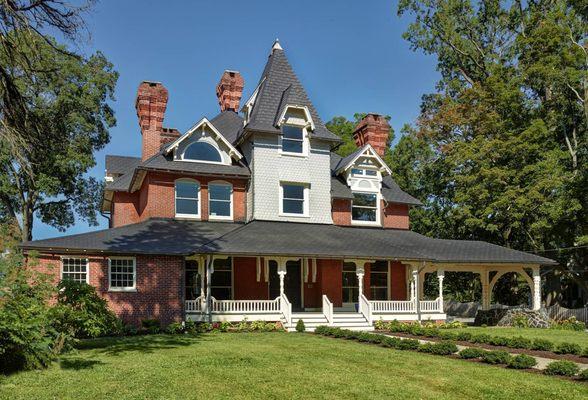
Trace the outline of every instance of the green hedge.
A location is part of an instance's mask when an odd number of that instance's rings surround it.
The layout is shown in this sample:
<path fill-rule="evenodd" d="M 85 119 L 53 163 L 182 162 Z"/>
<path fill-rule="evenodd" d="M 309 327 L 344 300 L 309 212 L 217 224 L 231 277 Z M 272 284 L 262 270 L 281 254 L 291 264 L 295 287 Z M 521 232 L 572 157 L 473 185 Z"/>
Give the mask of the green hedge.
<path fill-rule="evenodd" d="M 524 354 L 520 354 L 511 358 L 508 362 L 508 367 L 515 369 L 527 369 L 531 368 L 537 364 L 536 358 Z"/>
<path fill-rule="evenodd" d="M 549 375 L 573 376 L 579 372 L 579 367 L 574 363 L 570 361 L 564 360 L 555 361 L 548 364 L 545 373 Z"/>

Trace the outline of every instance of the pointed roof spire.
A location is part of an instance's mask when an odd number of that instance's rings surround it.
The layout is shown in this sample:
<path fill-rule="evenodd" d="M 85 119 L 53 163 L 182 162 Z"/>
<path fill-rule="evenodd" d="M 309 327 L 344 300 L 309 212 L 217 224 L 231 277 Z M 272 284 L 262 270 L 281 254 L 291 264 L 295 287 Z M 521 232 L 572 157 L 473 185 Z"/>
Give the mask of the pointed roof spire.
<path fill-rule="evenodd" d="M 272 47 L 272 54 L 274 50 L 283 50 L 283 49 L 280 44 L 278 38 L 276 38 Z"/>

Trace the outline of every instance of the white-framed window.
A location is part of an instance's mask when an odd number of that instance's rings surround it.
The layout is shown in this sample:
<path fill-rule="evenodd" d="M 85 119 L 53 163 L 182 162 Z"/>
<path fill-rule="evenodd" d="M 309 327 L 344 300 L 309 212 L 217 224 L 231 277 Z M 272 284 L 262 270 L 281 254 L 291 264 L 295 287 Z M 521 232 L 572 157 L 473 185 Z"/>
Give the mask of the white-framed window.
<path fill-rule="evenodd" d="M 180 179 L 175 181 L 175 213 L 176 217 L 187 218 L 200 218 L 200 185 L 197 181 L 189 179 Z"/>
<path fill-rule="evenodd" d="M 109 259 L 109 291 L 136 291 L 136 259 L 133 257 L 113 257 Z"/>
<path fill-rule="evenodd" d="M 352 176 L 362 176 L 373 177 L 377 177 L 377 171 L 369 169 L 353 168 L 352 168 L 351 172 Z"/>
<path fill-rule="evenodd" d="M 64 280 L 72 280 L 72 281 L 89 283 L 89 263 L 87 258 L 73 257 L 63 257 L 61 260 L 61 279 Z"/>
<path fill-rule="evenodd" d="M 343 266 L 342 275 L 342 303 L 354 303 L 358 302 L 359 294 L 359 283 L 356 271 L 356 267 L 355 263 L 351 262 L 344 262 Z"/>
<path fill-rule="evenodd" d="M 281 149 L 283 153 L 304 154 L 304 140 L 305 136 L 304 131 L 304 127 L 295 125 L 290 125 L 286 124 L 281 127 L 282 133 L 282 138 Z"/>
<path fill-rule="evenodd" d="M 216 147 L 211 144 L 204 141 L 199 140 L 192 143 L 187 146 L 183 153 L 182 158 L 184 160 L 197 161 L 213 163 L 222 163 L 222 157 L 219 151 Z"/>
<path fill-rule="evenodd" d="M 303 217 L 308 216 L 309 190 L 309 186 L 307 184 L 301 183 L 281 182 L 280 187 L 280 214 L 287 216 L 299 216 Z"/>
<path fill-rule="evenodd" d="M 225 259 L 214 259 L 213 264 L 214 271 L 211 277 L 211 296 L 218 300 L 231 300 L 233 297 L 233 267 L 232 258 L 229 257 Z"/>
<path fill-rule="evenodd" d="M 352 211 L 352 222 L 360 224 L 379 224 L 380 219 L 379 216 L 379 198 L 378 193 L 370 192 L 353 192 Z"/>
<path fill-rule="evenodd" d="M 222 219 L 231 220 L 233 217 L 233 188 L 230 183 L 222 182 L 212 182 L 208 184 L 209 207 L 209 215 L 210 219 Z"/>

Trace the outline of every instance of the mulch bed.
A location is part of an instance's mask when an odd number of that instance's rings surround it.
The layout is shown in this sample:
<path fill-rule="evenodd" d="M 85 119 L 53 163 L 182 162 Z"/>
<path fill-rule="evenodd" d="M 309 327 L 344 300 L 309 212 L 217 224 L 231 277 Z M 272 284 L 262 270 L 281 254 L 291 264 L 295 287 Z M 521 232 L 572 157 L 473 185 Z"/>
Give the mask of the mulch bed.
<path fill-rule="evenodd" d="M 569 354 L 557 354 L 553 352 L 527 349 L 518 349 L 505 346 L 498 346 L 487 344 L 477 343 L 473 343 L 465 341 L 454 341 L 455 343 L 463 346 L 483 348 L 489 350 L 504 350 L 510 353 L 519 354 L 525 354 L 538 357 L 548 358 L 556 360 L 567 360 L 579 363 L 588 364 L 588 358 Z M 442 339 L 422 336 L 418 336 L 405 333 L 384 331 L 377 331 L 378 333 L 391 334 L 391 335 L 415 339 L 431 341 L 435 342 L 442 341 Z"/>

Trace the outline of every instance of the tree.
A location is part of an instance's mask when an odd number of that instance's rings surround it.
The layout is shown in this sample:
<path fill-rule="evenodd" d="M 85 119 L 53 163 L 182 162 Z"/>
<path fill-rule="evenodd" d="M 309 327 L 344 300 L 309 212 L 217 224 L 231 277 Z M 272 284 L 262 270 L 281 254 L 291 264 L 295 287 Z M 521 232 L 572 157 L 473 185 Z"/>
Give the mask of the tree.
<path fill-rule="evenodd" d="M 586 101 L 588 97 L 588 27 L 586 3 L 570 0 L 543 0 L 527 3 L 520 1 L 505 3 L 489 0 L 474 4 L 467 0 L 404 0 L 399 3 L 398 15 L 412 14 L 413 20 L 404 35 L 413 49 L 436 55 L 441 76 L 435 93 L 424 96 L 416 126 L 406 130 L 406 135 L 395 148 L 393 160 L 403 160 L 417 169 L 393 168 L 397 179 L 436 196 L 421 197 L 426 203 L 424 211 L 415 211 L 413 226 L 423 233 L 435 232 L 436 236 L 484 240 L 558 259 L 562 270 L 588 292 L 588 253 L 586 249 L 588 225 L 588 169 L 586 165 L 588 120 Z M 435 187 L 439 181 L 446 189 Z"/>
<path fill-rule="evenodd" d="M 14 143 L 4 140 L 0 141 L 0 218 L 10 221 L 19 221 L 22 240 L 31 240 L 33 224 L 35 214 L 45 223 L 63 230 L 74 223 L 74 212 L 91 223 L 96 223 L 96 215 L 101 194 L 101 183 L 84 175 L 95 163 L 93 152 L 102 148 L 109 140 L 108 128 L 115 125 L 114 114 L 107 101 L 112 99 L 118 75 L 108 61 L 100 52 L 86 59 L 71 56 L 65 47 L 57 45 L 52 39 L 32 38 L 35 44 L 18 50 L 33 62 L 29 73 L 19 73 L 19 65 L 11 65 L 12 60 L 0 53 L 0 64 L 11 70 L 11 74 L 18 91 L 26 101 L 24 110 L 25 120 L 13 125 L 13 120 L 6 114 L 0 114 L 3 124 L 23 133 L 25 149 L 15 158 Z M 35 57 L 26 55 L 33 47 L 38 53 Z"/>

